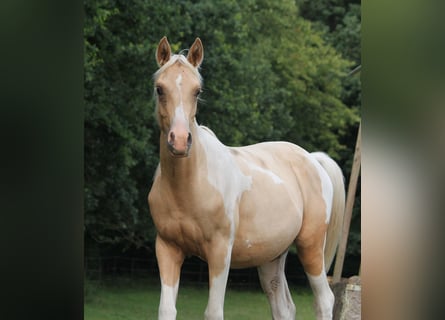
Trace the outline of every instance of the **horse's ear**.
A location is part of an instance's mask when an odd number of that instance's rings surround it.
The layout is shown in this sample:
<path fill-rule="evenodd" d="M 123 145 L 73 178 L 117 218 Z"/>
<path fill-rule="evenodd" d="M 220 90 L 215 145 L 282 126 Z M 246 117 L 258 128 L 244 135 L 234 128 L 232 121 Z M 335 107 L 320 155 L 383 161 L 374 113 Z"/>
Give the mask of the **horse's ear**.
<path fill-rule="evenodd" d="M 160 67 L 164 65 L 164 64 L 168 62 L 171 56 L 171 48 L 166 36 L 164 36 L 160 41 L 158 46 L 157 49 L 156 56 L 157 62 Z"/>
<path fill-rule="evenodd" d="M 199 67 L 201 64 L 203 60 L 204 54 L 203 46 L 201 41 L 199 37 L 198 37 L 190 48 L 187 56 L 187 60 L 195 67 Z"/>

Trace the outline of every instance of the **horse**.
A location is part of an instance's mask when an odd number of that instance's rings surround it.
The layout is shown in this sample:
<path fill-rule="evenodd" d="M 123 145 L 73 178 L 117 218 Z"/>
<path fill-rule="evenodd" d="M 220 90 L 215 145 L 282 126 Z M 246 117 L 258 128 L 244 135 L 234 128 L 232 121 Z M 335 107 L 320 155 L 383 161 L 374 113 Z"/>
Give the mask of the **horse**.
<path fill-rule="evenodd" d="M 204 315 L 207 320 L 223 319 L 224 300 L 228 276 L 230 268 L 257 267 L 261 286 L 268 299 L 273 319 L 295 319 L 296 309 L 289 290 L 284 271 L 286 258 L 289 248 L 294 244 L 314 294 L 315 310 L 318 320 L 332 319 L 334 296 L 329 286 L 326 273 L 333 259 L 338 242 L 343 219 L 345 196 L 343 176 L 341 170 L 334 160 L 324 153 L 319 152 L 311 153 L 292 143 L 280 141 L 266 142 L 240 147 L 229 147 L 224 145 L 209 128 L 198 125 L 196 118 L 197 106 L 202 88 L 202 79 L 199 69 L 204 57 L 204 50 L 200 38 L 196 39 L 186 54 L 173 54 L 167 38 L 162 37 L 156 51 L 156 60 L 159 68 L 154 75 L 154 95 L 156 102 L 156 117 L 160 130 L 159 162 L 148 198 L 149 208 L 157 232 L 155 246 L 161 282 L 161 289 L 158 319 L 163 320 L 177 319 L 176 305 L 181 269 L 184 259 L 189 256 L 196 256 L 207 262 L 209 274 L 209 296 Z"/>

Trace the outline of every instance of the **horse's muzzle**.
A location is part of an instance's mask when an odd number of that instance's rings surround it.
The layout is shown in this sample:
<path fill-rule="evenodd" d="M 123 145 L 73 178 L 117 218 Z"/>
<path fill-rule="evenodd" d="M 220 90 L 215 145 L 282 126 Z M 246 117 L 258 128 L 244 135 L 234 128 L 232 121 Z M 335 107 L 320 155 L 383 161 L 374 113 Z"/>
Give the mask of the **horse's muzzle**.
<path fill-rule="evenodd" d="M 192 143 L 192 137 L 191 133 L 187 131 L 183 132 L 176 132 L 175 134 L 175 131 L 171 130 L 168 135 L 168 148 L 170 152 L 173 157 L 186 157 L 190 154 L 189 153 Z"/>

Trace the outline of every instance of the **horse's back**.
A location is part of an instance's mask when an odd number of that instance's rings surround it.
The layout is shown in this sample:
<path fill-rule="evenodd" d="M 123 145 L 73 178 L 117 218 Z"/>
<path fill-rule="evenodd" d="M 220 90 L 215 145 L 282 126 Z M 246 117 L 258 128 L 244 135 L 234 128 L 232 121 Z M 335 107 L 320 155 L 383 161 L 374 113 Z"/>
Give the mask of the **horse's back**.
<path fill-rule="evenodd" d="M 312 155 L 304 149 L 297 145 L 286 142 L 266 142 L 243 147 L 230 148 L 230 150 L 244 174 L 253 177 L 254 190 L 263 188 L 273 193 L 281 193 L 286 192 L 290 197 L 295 199 L 299 194 L 303 197 L 308 197 L 307 193 L 313 191 L 318 188 L 320 178 L 318 169 L 314 164 L 314 159 Z M 282 194 L 285 198 L 287 195 Z"/>

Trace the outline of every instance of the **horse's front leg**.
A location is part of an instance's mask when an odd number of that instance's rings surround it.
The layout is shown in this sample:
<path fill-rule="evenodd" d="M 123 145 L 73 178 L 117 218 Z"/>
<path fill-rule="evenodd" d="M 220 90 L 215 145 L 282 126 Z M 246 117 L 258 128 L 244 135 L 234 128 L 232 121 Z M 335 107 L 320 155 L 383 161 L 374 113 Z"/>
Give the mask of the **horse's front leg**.
<path fill-rule="evenodd" d="M 223 320 L 224 318 L 223 311 L 225 294 L 231 259 L 232 245 L 228 240 L 219 238 L 218 240 L 214 239 L 211 246 L 208 248 L 207 259 L 209 271 L 209 298 L 207 307 L 205 313 L 205 320 Z"/>
<path fill-rule="evenodd" d="M 177 312 L 176 307 L 176 302 L 179 284 L 180 272 L 184 259 L 184 254 L 178 247 L 165 241 L 158 235 L 156 239 L 156 254 L 160 273 L 161 283 L 161 293 L 158 318 L 160 320 L 175 320 Z"/>

